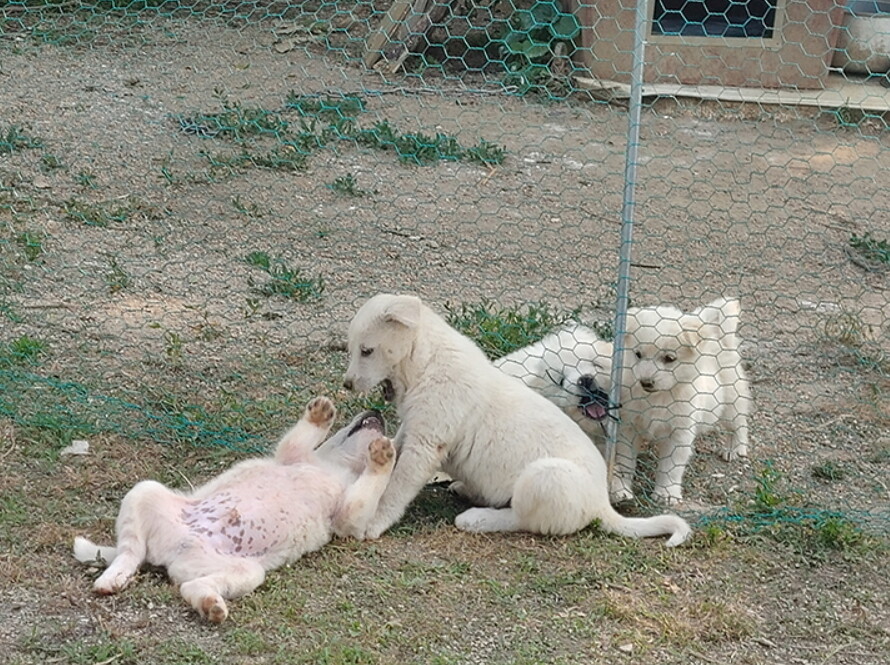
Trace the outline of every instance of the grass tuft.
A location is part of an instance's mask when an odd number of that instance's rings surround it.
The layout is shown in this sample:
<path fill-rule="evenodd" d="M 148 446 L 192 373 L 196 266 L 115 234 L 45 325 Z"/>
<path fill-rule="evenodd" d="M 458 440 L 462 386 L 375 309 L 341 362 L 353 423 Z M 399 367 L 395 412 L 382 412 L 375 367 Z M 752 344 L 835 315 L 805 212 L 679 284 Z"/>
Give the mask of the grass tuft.
<path fill-rule="evenodd" d="M 5 129 L 0 129 L 0 154 L 7 154 L 26 149 L 35 149 L 43 147 L 43 142 L 39 139 L 31 136 L 26 133 L 19 127 L 15 125 L 11 125 Z"/>
<path fill-rule="evenodd" d="M 484 300 L 479 303 L 454 305 L 450 303 L 445 304 L 447 322 L 464 334 L 474 339 L 491 360 L 497 358 L 537 341 L 553 330 L 579 317 L 580 309 L 565 311 L 544 302 L 528 304 L 519 308 L 499 307 L 491 300 Z"/>
<path fill-rule="evenodd" d="M 267 283 L 259 287 L 257 291 L 266 296 L 281 296 L 301 302 L 321 300 L 324 289 L 324 281 L 322 277 L 309 277 L 304 275 L 301 270 L 292 268 L 279 259 L 273 259 L 267 252 L 258 251 L 248 254 L 244 259 L 249 265 L 262 269 L 272 278 Z"/>
<path fill-rule="evenodd" d="M 28 262 L 36 262 L 44 253 L 43 241 L 44 237 L 43 234 L 28 231 L 24 231 L 16 236 L 16 242 L 22 249 Z"/>
<path fill-rule="evenodd" d="M 866 232 L 863 236 L 851 235 L 849 242 L 850 247 L 854 250 L 864 259 L 869 262 L 874 263 L 890 265 L 890 245 L 886 239 L 880 240 L 873 237 L 870 232 Z"/>

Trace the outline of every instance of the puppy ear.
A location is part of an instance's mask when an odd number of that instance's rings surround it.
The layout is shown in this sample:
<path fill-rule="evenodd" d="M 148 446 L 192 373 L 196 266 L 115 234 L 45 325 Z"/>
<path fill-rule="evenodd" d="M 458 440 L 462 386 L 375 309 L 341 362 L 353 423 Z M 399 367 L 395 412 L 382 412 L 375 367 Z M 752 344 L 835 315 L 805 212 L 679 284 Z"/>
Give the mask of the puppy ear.
<path fill-rule="evenodd" d="M 719 298 L 699 308 L 693 312 L 696 315 L 705 323 L 719 326 L 724 332 L 733 334 L 737 332 L 740 315 L 740 300 L 737 298 Z"/>
<path fill-rule="evenodd" d="M 417 296 L 396 296 L 387 306 L 383 314 L 384 321 L 388 323 L 395 323 L 410 329 L 416 328 L 419 324 L 422 306 L 421 301 Z"/>
<path fill-rule="evenodd" d="M 681 330 L 677 337 L 678 341 L 682 347 L 687 347 L 696 348 L 703 337 L 702 329 L 705 325 L 701 318 L 693 316 L 684 316 L 680 321 Z"/>

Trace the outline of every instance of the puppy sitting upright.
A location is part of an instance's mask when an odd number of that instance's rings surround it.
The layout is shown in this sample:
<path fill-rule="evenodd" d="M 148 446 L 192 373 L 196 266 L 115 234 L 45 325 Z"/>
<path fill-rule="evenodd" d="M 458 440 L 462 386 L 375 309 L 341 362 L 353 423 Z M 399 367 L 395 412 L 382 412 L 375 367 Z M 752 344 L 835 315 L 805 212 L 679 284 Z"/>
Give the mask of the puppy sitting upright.
<path fill-rule="evenodd" d="M 731 445 L 722 455 L 727 461 L 748 455 L 748 416 L 752 406 L 749 385 L 742 366 L 737 331 L 740 313 L 740 300 L 722 298 L 687 314 L 671 306 L 633 308 L 628 311 L 622 391 L 621 421 L 611 491 L 613 503 L 633 498 L 632 484 L 638 453 L 648 441 L 654 444 L 658 458 L 653 496 L 670 504 L 682 501 L 683 476 L 693 453 L 693 444 L 699 434 L 718 426 L 728 429 L 732 435 Z"/>
<path fill-rule="evenodd" d="M 142 563 L 166 567 L 169 577 L 179 585 L 182 597 L 208 620 L 219 623 L 229 615 L 225 599 L 247 594 L 262 583 L 267 571 L 286 564 L 327 544 L 333 535 L 362 535 L 388 482 L 396 454 L 391 441 L 384 436 L 384 421 L 378 412 L 364 412 L 323 444 L 336 415 L 333 403 L 320 396 L 309 403 L 300 422 L 281 438 L 274 456 L 244 461 L 191 493 L 178 493 L 153 480 L 140 482 L 124 496 L 116 524 L 117 547 L 100 547 L 82 537 L 75 538 L 74 555 L 82 563 L 103 559 L 109 566 L 94 583 L 94 591 L 105 596 L 123 590 Z"/>
<path fill-rule="evenodd" d="M 558 407 L 520 381 L 496 369 L 473 341 L 460 333 L 416 297 L 380 294 L 367 301 L 354 316 L 348 331 L 349 364 L 344 383 L 347 388 L 364 392 L 382 384 L 386 398 L 394 400 L 402 424 L 396 436 L 399 460 L 365 536 L 374 539 L 396 522 L 433 474 L 440 469 L 456 480 L 462 494 L 478 505 L 456 516 L 455 524 L 461 530 L 476 532 L 527 531 L 545 534 L 570 534 L 598 519 L 604 531 L 637 538 L 668 535 L 667 546 L 683 544 L 692 531 L 679 516 L 667 514 L 644 518 L 623 517 L 610 504 L 605 461 L 581 429 Z"/>

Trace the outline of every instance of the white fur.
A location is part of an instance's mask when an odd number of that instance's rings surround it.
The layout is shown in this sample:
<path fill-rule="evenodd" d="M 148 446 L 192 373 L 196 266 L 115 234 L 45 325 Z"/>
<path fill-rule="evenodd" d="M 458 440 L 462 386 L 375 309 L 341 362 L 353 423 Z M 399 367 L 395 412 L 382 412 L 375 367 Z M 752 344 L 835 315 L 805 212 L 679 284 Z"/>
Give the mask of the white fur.
<path fill-rule="evenodd" d="M 331 400 L 319 397 L 310 402 L 300 422 L 281 438 L 274 456 L 244 461 L 190 493 L 176 492 L 155 481 L 140 481 L 123 499 L 116 524 L 117 547 L 99 546 L 80 536 L 74 540 L 74 555 L 80 562 L 100 562 L 108 566 L 94 584 L 94 591 L 104 595 L 116 593 L 126 586 L 143 563 L 166 567 L 169 577 L 179 586 L 182 597 L 207 619 L 219 623 L 229 615 L 225 599 L 247 594 L 263 582 L 266 571 L 285 565 L 331 541 L 332 535 L 363 535 L 387 483 L 394 464 L 395 451 L 392 442 L 383 436 L 383 422 L 379 415 L 367 411 L 324 443 L 336 415 Z"/>
<path fill-rule="evenodd" d="M 517 350 L 492 362 L 502 372 L 517 378 L 558 406 L 584 430 L 602 453 L 605 443 L 602 420 L 591 417 L 584 407 L 588 390 L 584 385 L 595 385 L 608 394 L 611 386 L 612 344 L 600 338 L 593 329 L 581 324 L 571 324 L 546 336 L 537 342 Z"/>
<path fill-rule="evenodd" d="M 440 469 L 457 481 L 464 494 L 480 506 L 459 514 L 455 523 L 462 530 L 482 532 L 522 530 L 547 534 L 566 534 L 578 531 L 597 518 L 605 531 L 633 537 L 669 535 L 668 546 L 681 545 L 692 533 L 686 521 L 671 514 L 639 519 L 620 516 L 609 503 L 605 461 L 583 432 L 559 408 L 527 386 L 495 368 L 472 341 L 455 330 L 416 297 L 381 294 L 368 300 L 351 320 L 348 336 L 349 364 L 344 384 L 349 388 L 367 392 L 382 382 L 389 382 L 402 424 L 395 438 L 400 457 L 365 536 L 374 539 L 396 522 L 430 477 Z"/>
<path fill-rule="evenodd" d="M 722 425 L 732 433 L 732 443 L 722 456 L 728 461 L 748 456 L 748 417 L 751 407 L 750 389 L 741 361 L 737 331 L 740 312 L 740 300 L 721 298 L 690 313 L 666 305 L 632 309 L 628 312 L 622 392 L 621 422 L 612 482 L 612 501 L 618 501 L 633 498 L 632 483 L 638 453 L 648 442 L 655 445 L 658 460 L 653 495 L 669 503 L 682 502 L 682 478 L 692 455 L 694 440 L 701 433 Z"/>

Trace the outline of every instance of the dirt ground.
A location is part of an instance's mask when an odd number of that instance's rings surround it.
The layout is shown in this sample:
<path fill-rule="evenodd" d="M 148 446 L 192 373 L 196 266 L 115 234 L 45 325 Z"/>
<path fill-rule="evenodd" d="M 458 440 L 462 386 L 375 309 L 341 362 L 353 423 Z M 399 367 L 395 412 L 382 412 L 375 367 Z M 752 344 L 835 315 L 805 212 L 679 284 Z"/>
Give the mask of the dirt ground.
<path fill-rule="evenodd" d="M 839 127 L 825 114 L 661 102 L 643 111 L 631 293 L 634 304 L 672 302 L 688 310 L 725 293 L 742 297 L 744 354 L 754 384 L 753 459 L 725 466 L 714 453 L 720 439 L 704 439 L 689 476 L 687 513 L 699 529 L 695 546 L 669 553 L 658 543 L 626 543 L 589 531 L 569 539 L 470 537 L 449 526 L 458 502 L 435 487 L 401 529 L 373 544 L 339 543 L 274 576 L 256 593 L 234 605 L 232 620 L 221 628 L 202 625 L 160 575 L 149 572 L 117 599 L 91 597 L 90 575 L 68 556 L 74 534 L 111 539 L 115 507 L 128 487 L 145 476 L 176 484 L 203 479 L 244 454 L 227 448 L 164 442 L 122 421 L 99 431 L 30 425 L 14 412 L 1 421 L 0 640 L 13 663 L 479 662 L 844 663 L 879 664 L 890 651 L 890 594 L 886 583 L 890 401 L 888 271 L 850 251 L 850 236 L 890 237 L 890 140 L 885 132 Z M 26 338 L 45 343 L 36 374 L 143 404 L 158 396 L 243 413 L 262 403 L 252 423 L 260 436 L 280 431 L 308 395 L 325 391 L 349 409 L 356 401 L 339 389 L 345 326 L 361 300 L 378 291 L 415 291 L 435 306 L 491 300 L 505 307 L 545 301 L 601 321 L 611 317 L 618 253 L 627 117 L 623 110 L 587 100 L 545 104 L 498 93 L 493 85 L 438 75 L 382 77 L 359 69 L 349 52 L 325 52 L 318 44 L 277 52 L 273 24 L 231 26 L 193 19 L 101 28 L 94 42 L 45 44 L 17 32 L 0 35 L 0 131 L 16 126 L 41 144 L 0 155 L 0 343 Z M 450 160 L 419 167 L 347 141 L 311 153 L 305 170 L 211 169 L 207 155 L 237 153 L 234 141 L 186 132 L 178 120 L 221 111 L 223 101 L 246 108 L 280 109 L 288 94 L 359 95 L 364 101 L 363 125 L 386 120 L 401 131 L 455 136 L 465 147 L 489 140 L 507 151 L 498 167 Z M 750 503 L 767 460 L 782 476 L 773 489 L 795 508 L 836 513 L 864 528 L 867 537 L 851 549 L 814 551 L 809 535 L 715 529 L 699 512 Z M 261 251 L 324 281 L 322 298 L 308 302 L 261 294 L 262 273 L 244 259 Z M 70 214 L 75 205 L 127 208 L 121 218 L 89 225 Z M 90 438 L 90 457 L 62 457 L 59 450 L 81 435 Z M 27 397 L 13 404 L 24 413 L 40 399 L 40 387 L 3 384 Z M 366 195 L 353 197 L 332 184 L 349 174 Z M 100 410 L 111 404 L 87 395 L 77 405 Z M 40 246 L 39 257 L 25 258 L 23 237 Z"/>

